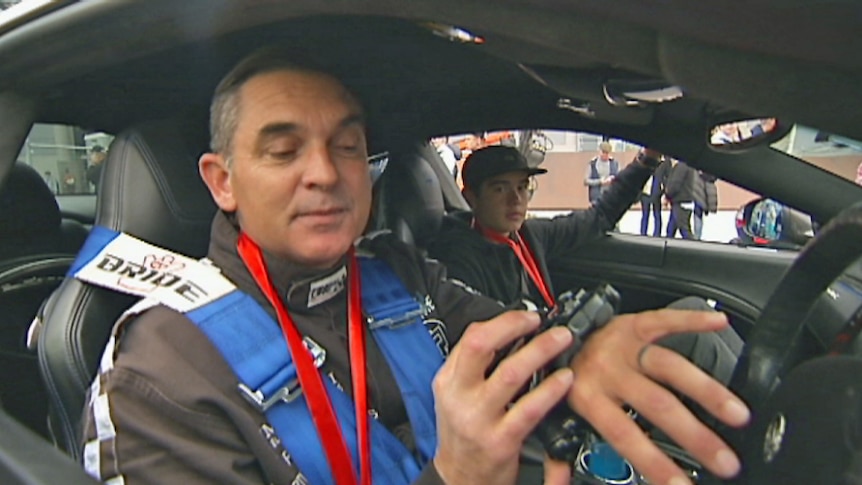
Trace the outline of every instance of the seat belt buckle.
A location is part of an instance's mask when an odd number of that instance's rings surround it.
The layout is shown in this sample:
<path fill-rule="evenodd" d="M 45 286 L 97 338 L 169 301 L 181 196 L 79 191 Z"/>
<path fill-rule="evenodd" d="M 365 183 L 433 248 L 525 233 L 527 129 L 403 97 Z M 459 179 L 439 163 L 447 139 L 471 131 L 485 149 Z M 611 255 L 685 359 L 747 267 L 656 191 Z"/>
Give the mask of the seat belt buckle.
<path fill-rule="evenodd" d="M 424 314 L 421 306 L 413 310 L 411 310 L 394 317 L 376 318 L 372 316 L 367 316 L 367 322 L 369 330 L 374 330 L 385 327 L 392 329 L 399 328 L 411 324 Z"/>
<path fill-rule="evenodd" d="M 242 382 L 237 385 L 243 398 L 264 413 L 280 402 L 289 403 L 301 396 L 302 392 L 296 370 L 295 364 L 291 361 L 285 368 L 281 369 L 261 385 L 259 389 L 253 390 Z M 309 337 L 304 337 L 303 342 L 306 348 L 310 351 L 315 368 L 320 369 L 326 359 L 326 350 Z M 276 390 L 268 395 L 263 389 L 270 388 L 278 386 Z M 279 385 L 282 381 L 284 385 Z"/>

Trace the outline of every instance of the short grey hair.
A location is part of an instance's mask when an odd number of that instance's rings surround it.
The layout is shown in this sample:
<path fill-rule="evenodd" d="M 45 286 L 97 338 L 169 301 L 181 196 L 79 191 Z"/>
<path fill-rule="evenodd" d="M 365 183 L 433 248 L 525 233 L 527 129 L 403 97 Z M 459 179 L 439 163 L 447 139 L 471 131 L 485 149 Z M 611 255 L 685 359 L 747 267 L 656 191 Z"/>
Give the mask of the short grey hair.
<path fill-rule="evenodd" d="M 246 81 L 258 75 L 280 70 L 316 72 L 331 76 L 338 80 L 344 85 L 340 78 L 329 70 L 300 54 L 288 52 L 279 48 L 267 47 L 254 52 L 243 59 L 225 75 L 216 88 L 210 107 L 210 148 L 212 152 L 222 154 L 230 167 L 232 156 L 232 142 L 237 126 L 241 106 L 239 91 Z M 345 88 L 349 94 L 360 105 L 359 99 L 346 85 Z"/>

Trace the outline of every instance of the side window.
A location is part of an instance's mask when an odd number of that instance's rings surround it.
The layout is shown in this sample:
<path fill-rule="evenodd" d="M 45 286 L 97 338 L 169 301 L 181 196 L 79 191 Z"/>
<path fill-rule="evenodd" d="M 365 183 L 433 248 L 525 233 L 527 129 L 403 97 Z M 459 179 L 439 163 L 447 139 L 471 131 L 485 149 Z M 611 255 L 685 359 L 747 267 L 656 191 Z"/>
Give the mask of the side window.
<path fill-rule="evenodd" d="M 489 145 L 508 144 L 517 147 L 525 156 L 531 165 L 539 165 L 548 170 L 548 174 L 535 176 L 531 184 L 532 195 L 528 207 L 528 217 L 551 217 L 589 208 L 592 198 L 601 194 L 603 186 L 591 186 L 586 179 L 597 177 L 601 180 L 605 169 L 599 166 L 593 174 L 593 162 L 603 158 L 604 151 L 620 170 L 633 161 L 641 147 L 625 140 L 604 137 L 599 134 L 552 130 L 512 130 L 508 131 L 458 134 L 431 139 L 441 155 L 443 151 L 454 153 L 456 184 L 462 188 L 460 173 L 463 163 L 473 150 Z M 737 230 L 737 213 L 748 203 L 760 197 L 756 194 L 705 173 L 690 168 L 684 163 L 668 160 L 656 176 L 647 181 L 636 201 L 623 216 L 615 228 L 619 232 L 650 237 L 665 237 L 697 239 L 708 242 L 745 244 Z M 676 187 L 677 205 L 667 194 L 668 184 L 674 172 L 687 182 Z M 672 216 L 676 204 L 679 217 L 688 214 L 688 224 L 677 223 Z"/>
<path fill-rule="evenodd" d="M 737 243 L 736 213 L 743 205 L 759 196 L 725 181 L 693 169 L 691 176 L 683 178 L 690 183 L 678 193 L 682 207 L 691 214 L 688 225 L 675 223 L 672 217 L 674 203 L 666 195 L 667 184 L 673 171 L 684 172 L 686 168 L 684 163 L 677 169 L 677 161 L 668 160 L 665 166 L 656 172 L 656 176 L 648 180 L 637 200 L 624 215 L 617 226 L 618 232 L 656 237 L 683 237 L 682 230 L 687 231 L 688 237 L 705 241 L 727 243 Z M 589 208 L 592 197 L 600 196 L 604 186 L 588 186 L 587 179 L 602 179 L 605 171 L 600 165 L 593 169 L 594 164 L 603 158 L 603 152 L 607 149 L 607 158 L 616 162 L 620 170 L 633 161 L 641 147 L 625 140 L 604 138 L 590 133 L 542 131 L 554 141 L 545 155 L 542 167 L 548 170 L 548 176 L 536 176 L 536 189 L 529 207 L 531 217 L 552 217 L 572 210 Z"/>
<path fill-rule="evenodd" d="M 856 183 L 862 186 L 862 141 L 857 140 L 823 131 L 811 127 L 800 125 L 794 125 L 788 135 L 772 145 L 773 148 L 784 152 L 834 174 Z"/>
<path fill-rule="evenodd" d="M 42 175 L 52 192 L 59 196 L 95 194 L 98 188 L 99 178 L 102 166 L 114 137 L 104 132 L 86 130 L 75 126 L 37 123 L 32 128 L 17 159 L 33 167 Z"/>

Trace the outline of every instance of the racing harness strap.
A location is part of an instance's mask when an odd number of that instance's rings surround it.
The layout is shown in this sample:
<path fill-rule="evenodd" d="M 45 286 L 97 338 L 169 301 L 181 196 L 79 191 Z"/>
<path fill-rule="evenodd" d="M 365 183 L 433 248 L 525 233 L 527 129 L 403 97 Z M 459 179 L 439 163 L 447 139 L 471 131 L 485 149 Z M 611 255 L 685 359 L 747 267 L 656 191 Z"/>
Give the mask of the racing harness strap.
<path fill-rule="evenodd" d="M 70 276 L 90 283 L 147 298 L 127 312 L 129 316 L 159 302 L 187 315 L 210 339 L 237 375 L 241 394 L 265 415 L 277 436 L 310 483 L 341 485 L 336 475 L 353 484 L 358 471 L 351 465 L 361 463 L 357 435 L 357 426 L 352 399 L 326 377 L 321 379 L 340 428 L 342 438 L 352 458 L 349 463 L 329 463 L 307 401 L 300 386 L 296 368 L 278 324 L 248 295 L 238 290 L 206 260 L 198 261 L 146 243 L 131 236 L 96 226 L 70 271 Z M 367 317 L 368 327 L 386 358 L 400 388 L 415 437 L 418 457 L 414 455 L 376 419 L 369 422 L 371 477 L 374 484 L 402 484 L 414 480 L 436 449 L 436 432 L 431 381 L 442 363 L 442 356 L 421 321 L 422 309 L 385 262 L 370 257 L 358 257 L 362 305 Z M 318 370 L 325 360 L 325 350 L 306 337 L 303 342 Z"/>

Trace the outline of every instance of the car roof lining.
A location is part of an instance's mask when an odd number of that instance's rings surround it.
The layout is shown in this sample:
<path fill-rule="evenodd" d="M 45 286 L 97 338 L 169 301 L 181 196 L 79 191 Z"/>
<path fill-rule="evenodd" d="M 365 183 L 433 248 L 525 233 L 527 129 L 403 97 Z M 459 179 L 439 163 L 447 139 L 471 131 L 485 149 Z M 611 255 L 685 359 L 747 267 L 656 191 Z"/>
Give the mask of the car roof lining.
<path fill-rule="evenodd" d="M 16 52 L 0 69 L 17 75 L 0 77 L 12 86 L 41 90 L 54 87 L 54 93 L 47 101 L 46 118 L 60 120 L 67 105 L 78 115 L 83 111 L 74 102 L 80 95 L 75 77 L 91 86 L 97 76 L 103 76 L 104 92 L 117 93 L 111 87 L 123 82 L 134 83 L 123 64 L 142 65 L 166 78 L 166 86 L 188 90 L 176 97 L 201 104 L 209 96 L 213 83 L 236 59 L 265 42 L 302 43 L 313 50 L 328 42 L 334 47 L 325 54 L 338 63 L 347 63 L 374 51 L 389 52 L 374 69 L 385 70 L 394 58 L 409 63 L 410 52 L 399 55 L 393 44 L 416 49 L 418 43 L 428 48 L 417 52 L 437 64 L 424 71 L 415 64 L 388 71 L 386 78 L 396 85 L 419 86 L 419 93 L 450 82 L 460 87 L 473 85 L 489 96 L 506 94 L 486 85 L 497 79 L 502 86 L 524 76 L 511 72 L 511 61 L 586 69 L 611 63 L 656 71 L 655 36 L 644 28 L 631 28 L 607 41 L 595 42 L 602 31 L 612 27 L 587 17 L 560 18 L 550 12 L 524 6 L 496 7 L 489 13 L 482 3 L 446 8 L 443 4 L 411 3 L 400 15 L 411 20 L 401 21 L 367 18 L 358 23 L 353 16 L 318 16 L 323 12 L 360 11 L 366 14 L 391 13 L 382 2 L 294 2 L 289 8 L 280 3 L 260 2 L 240 10 L 235 2 L 180 2 L 167 6 L 155 1 L 142 4 L 72 5 L 56 16 L 47 16 L 8 34 L 0 48 L 0 57 L 7 47 L 11 52 L 28 45 L 29 53 Z M 425 18 L 453 22 L 464 18 L 468 27 L 486 36 L 486 44 L 473 48 L 444 41 L 417 27 L 414 23 Z M 93 103 L 91 125 L 117 129 L 121 126 L 106 118 Z M 176 102 L 142 99 L 136 109 L 174 109 Z M 526 27 L 522 18 L 537 18 L 544 24 L 555 24 L 544 35 Z M 508 60 L 493 71 L 485 60 L 488 52 Z M 331 42 L 331 32 L 352 30 L 349 42 Z M 253 26 L 250 42 L 234 42 L 245 35 L 231 33 Z M 119 64 L 120 79 L 114 79 L 104 73 Z M 600 48 L 568 49 L 559 47 L 598 44 Z M 380 44 L 369 49 L 368 31 Z M 126 34 L 132 27 L 139 34 L 130 39 Z M 613 53 L 622 53 L 626 59 L 612 59 Z M 184 55 L 183 49 L 193 49 L 194 55 Z M 303 14 L 315 15 L 298 19 L 290 18 Z M 397 96 L 404 97 L 397 90 L 387 89 Z M 595 97 L 600 96 L 600 86 L 595 87 Z M 402 99 L 391 104 L 405 106 Z M 215 46 L 208 41 L 215 34 Z M 451 64 L 450 72 L 440 69 Z M 577 52 L 591 52 L 584 57 Z"/>
<path fill-rule="evenodd" d="M 849 70 L 859 56 L 839 57 L 849 46 L 861 44 L 858 39 L 836 44 L 835 36 L 806 43 L 769 39 L 746 43 L 756 26 L 747 15 L 730 15 L 724 7 L 668 2 L 648 8 L 636 1 L 616 0 L 614 10 L 589 1 L 573 5 L 558 5 L 554 2 L 507 2 L 504 6 L 486 2 L 412 2 L 395 12 L 385 1 L 297 1 L 286 7 L 282 2 L 264 1 L 245 6 L 230 0 L 170 2 L 155 0 L 150 2 L 93 4 L 86 2 L 68 6 L 58 16 L 49 15 L 6 35 L 0 53 L 26 45 L 35 52 L 11 56 L 0 72 L 34 73 L 33 78 L 25 75 L 0 77 L 18 85 L 39 88 L 54 84 L 75 72 L 87 78 L 88 73 L 97 73 L 133 51 L 129 62 L 142 61 L 139 56 L 166 60 L 153 67 L 188 66 L 164 57 L 183 50 L 164 46 L 191 44 L 214 35 L 227 40 L 230 33 L 249 28 L 277 31 L 279 27 L 326 40 L 327 22 L 340 27 L 336 13 L 397 16 L 414 21 L 430 19 L 461 25 L 487 38 L 480 50 L 518 62 L 585 70 L 612 67 L 649 76 L 662 77 L 686 86 L 693 95 L 701 94 L 735 105 L 763 105 L 765 112 L 787 112 L 792 118 L 807 118 L 806 114 L 783 108 L 786 93 L 792 93 L 794 80 L 809 67 L 819 68 L 798 82 L 822 84 L 823 108 L 812 115 L 816 120 L 824 119 L 830 129 L 852 137 L 859 128 L 856 120 L 840 125 L 829 118 L 831 93 L 847 93 L 859 73 Z M 798 4 L 783 7 L 761 0 L 750 6 L 755 13 L 772 7 L 771 15 L 784 31 L 797 26 L 795 15 L 802 11 L 813 20 L 831 15 L 840 6 L 828 5 L 817 9 Z M 730 74 L 743 82 L 764 69 L 773 69 L 778 82 L 749 95 L 718 79 Z M 223 69 L 252 47 L 222 43 L 216 47 L 199 50 L 205 60 Z M 833 61 L 849 71 L 845 82 L 826 82 L 822 71 Z M 339 53 L 327 53 L 334 59 L 348 60 L 356 56 L 350 45 L 338 44 Z M 62 104 L 78 94 L 69 89 L 59 89 L 53 104 Z M 487 77 L 471 76 L 453 69 L 451 77 L 467 82 L 486 81 Z M 830 45 L 829 58 L 808 64 L 824 42 Z M 181 99 L 201 99 L 199 86 L 193 83 Z M 434 78 L 434 72 L 411 77 L 409 68 L 401 75 L 413 82 Z M 315 34 L 314 19 L 296 17 L 330 15 Z M 261 39 L 290 39 L 290 34 L 254 37 L 254 45 L 261 45 Z M 177 104 L 142 102 L 141 106 L 169 109 Z M 165 71 L 174 87 L 184 77 Z M 421 38 L 418 28 L 408 37 L 410 45 Z M 212 68 L 200 72 L 201 77 L 221 74 Z M 530 29 L 531 22 L 540 22 L 544 29 Z M 720 76 L 713 76 L 718 66 L 727 66 Z M 132 37 L 125 35 L 131 28 L 140 34 Z M 656 26 L 669 33 L 655 34 Z M 735 48 L 720 47 L 718 41 Z M 687 22 L 671 22 L 686 17 Z M 743 53 L 753 60 L 746 63 Z M 356 19 L 346 17 L 347 25 Z M 696 8 L 701 16 L 691 15 Z M 38 44 L 31 41 L 38 34 Z M 711 22 L 700 20 L 705 15 Z"/>
<path fill-rule="evenodd" d="M 689 92 L 695 96 L 704 95 L 728 108 L 746 106 L 754 115 L 773 116 L 790 120 L 801 120 L 805 123 L 856 138 L 862 138 L 862 97 L 857 95 L 862 76 L 849 70 L 837 69 L 824 74 L 824 66 L 806 61 L 792 61 L 756 53 L 733 51 L 685 39 L 663 36 L 659 44 L 663 72 L 670 81 L 683 86 L 692 86 Z M 749 79 L 769 79 L 773 81 L 762 83 L 751 83 Z M 840 109 L 842 117 L 833 115 Z"/>
<path fill-rule="evenodd" d="M 204 114 L 215 83 L 234 61 L 261 44 L 261 37 L 271 43 L 287 45 L 300 41 L 305 54 L 313 58 L 334 59 L 335 69 L 386 122 L 386 132 L 407 127 L 422 135 L 452 127 L 452 119 L 460 120 L 464 132 L 494 123 L 500 126 L 523 123 L 532 116 L 536 125 L 561 122 L 566 126 L 572 126 L 572 113 L 548 116 L 533 109 L 540 104 L 553 107 L 560 94 L 540 84 L 510 61 L 488 55 L 483 48 L 459 45 L 436 37 L 413 23 L 375 17 L 366 18 L 360 23 L 351 17 L 318 17 L 276 23 L 220 37 L 213 42 L 190 43 L 93 71 L 55 86 L 52 94 L 44 98 L 44 119 L 60 122 L 66 112 L 74 113 L 77 121 L 93 128 L 115 131 L 142 117 L 153 118 L 174 114 L 179 107 Z M 601 101 L 601 78 L 589 73 L 603 73 L 607 68 L 571 69 L 572 79 L 591 79 L 592 84 L 584 87 L 583 97 L 591 90 L 593 99 Z M 649 120 L 641 111 L 607 106 L 604 110 L 613 121 L 642 124 Z M 500 112 L 488 113 L 488 99 L 529 98 L 523 103 L 497 103 Z M 338 30 L 341 42 L 336 45 L 323 42 L 332 30 Z M 386 36 L 371 39 L 363 34 L 367 29 L 386 30 Z M 96 101 L 78 94 L 94 87 L 101 93 Z M 448 112 L 431 112 L 426 109 L 448 103 L 452 109 Z M 457 104 L 446 96 L 456 88 L 463 99 Z M 171 75 L 176 72 L 196 73 L 192 75 Z M 134 98 L 125 93 L 137 93 Z"/>
<path fill-rule="evenodd" d="M 77 124 L 114 133 L 137 121 L 171 115 L 205 123 L 209 98 L 215 83 L 234 62 L 253 48 L 269 43 L 300 42 L 349 71 L 348 80 L 373 97 L 385 93 L 374 102 L 379 125 L 372 125 L 372 149 L 385 146 L 391 139 L 399 141 L 440 133 L 516 127 L 549 128 L 588 131 L 645 143 L 696 162 L 707 148 L 696 135 L 682 144 L 673 140 L 683 130 L 705 130 L 708 117 L 745 106 L 752 115 L 776 115 L 862 140 L 862 99 L 859 95 L 862 37 L 828 36 L 830 24 L 817 23 L 818 18 L 848 22 L 860 9 L 850 3 L 815 7 L 792 1 L 750 0 L 744 12 L 681 0 L 641 5 L 640 0 L 587 0 L 565 5 L 551 0 L 498 2 L 489 0 L 398 3 L 397 10 L 386 0 L 275 1 L 263 0 L 245 6 L 233 0 L 153 0 L 146 2 L 79 2 L 6 33 L 0 46 L 0 90 L 29 92 L 39 97 L 39 121 Z M 662 121 L 648 125 L 625 109 L 613 110 L 602 119 L 591 119 L 553 108 L 561 93 L 536 81 L 515 65 L 519 62 L 532 67 L 557 70 L 589 94 L 589 81 L 614 73 L 665 79 L 686 88 L 686 99 L 650 108 Z M 755 36 L 757 25 L 744 14 L 773 8 L 777 32 L 794 32 L 800 11 L 807 17 L 805 40 Z M 416 25 L 422 19 L 459 25 L 485 37 L 484 45 L 463 45 L 438 38 Z M 734 166 L 731 162 L 717 167 L 715 173 L 734 181 Z M 446 97 L 450 91 L 465 95 L 458 103 Z M 520 102 L 494 103 L 490 100 L 518 97 Z M 748 81 L 765 77 L 775 82 L 756 84 Z M 709 154 L 705 159 L 733 159 L 727 156 Z M 800 99 L 799 93 L 813 94 L 812 99 Z M 332 32 L 339 32 L 338 42 L 331 42 Z M 831 116 L 840 109 L 843 117 Z"/>

